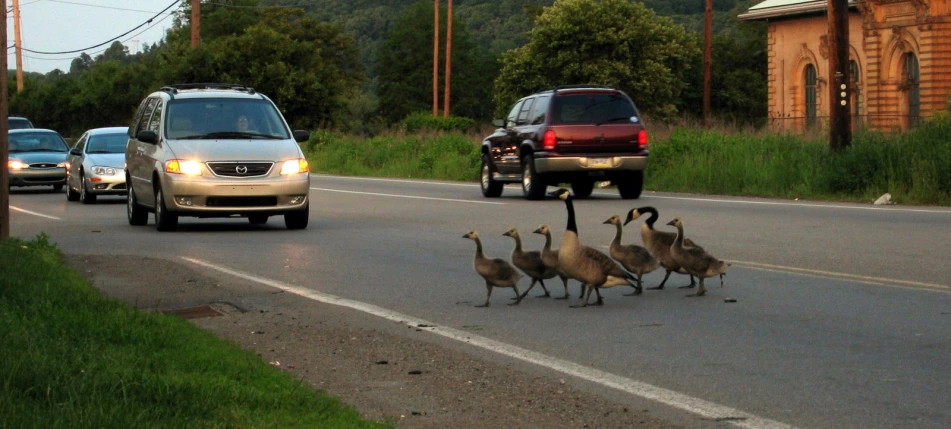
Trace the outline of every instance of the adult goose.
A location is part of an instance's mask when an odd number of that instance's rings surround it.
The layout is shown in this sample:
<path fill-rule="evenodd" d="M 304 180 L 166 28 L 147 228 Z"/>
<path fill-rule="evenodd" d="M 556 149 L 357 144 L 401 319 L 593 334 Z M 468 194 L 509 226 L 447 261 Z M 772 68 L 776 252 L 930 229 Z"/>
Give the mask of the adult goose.
<path fill-rule="evenodd" d="M 475 307 L 489 307 L 490 303 L 490 298 L 494 287 L 512 288 L 515 292 L 516 298 L 515 302 L 508 305 L 517 305 L 521 302 L 521 297 L 518 290 L 518 282 L 523 276 L 508 262 L 499 258 L 489 258 L 484 255 L 481 241 L 476 231 L 472 230 L 463 235 L 463 237 L 475 241 L 476 245 L 476 250 L 473 263 L 475 269 L 478 274 L 484 278 L 487 290 L 487 297 L 485 303 Z"/>
<path fill-rule="evenodd" d="M 544 279 L 551 279 L 557 275 L 556 269 L 547 267 L 544 263 L 540 251 L 523 251 L 520 235 L 516 227 L 512 227 L 502 235 L 513 238 L 515 242 L 515 246 L 511 253 L 511 258 L 512 264 L 532 279 L 531 284 L 520 297 L 524 298 L 537 282 L 539 283 L 544 291 L 544 295 L 539 295 L 536 297 L 550 297 L 550 293 L 544 284 Z"/>
<path fill-rule="evenodd" d="M 684 247 L 683 242 L 684 230 L 683 223 L 679 218 L 675 218 L 667 224 L 676 227 L 678 231 L 674 242 L 671 247 L 671 255 L 677 262 L 687 273 L 700 279 L 699 284 L 699 288 L 696 293 L 687 296 L 702 296 L 707 292 L 704 283 L 704 279 L 718 275 L 722 277 L 726 272 L 730 265 L 716 258 L 701 248 L 695 247 Z"/>
<path fill-rule="evenodd" d="M 551 236 L 550 227 L 546 224 L 541 224 L 533 233 L 539 234 L 544 236 L 546 241 L 541 253 L 543 263 L 548 267 L 556 270 L 558 276 L 563 282 L 565 292 L 564 296 L 555 299 L 566 299 L 570 297 L 568 290 L 568 277 L 558 266 L 558 256 L 559 248 L 551 249 Z M 584 286 L 583 283 L 580 296 L 584 297 Z"/>
<path fill-rule="evenodd" d="M 659 262 L 666 272 L 663 280 L 659 285 L 647 289 L 654 290 L 664 289 L 665 283 L 673 272 L 689 275 L 686 271 L 682 269 L 670 255 L 670 249 L 677 233 L 657 230 L 653 227 L 659 216 L 657 209 L 650 206 L 645 206 L 630 210 L 627 215 L 624 226 L 645 214 L 650 215 L 641 226 L 641 234 L 644 245 Z M 684 238 L 684 247 L 701 247 L 688 238 Z M 692 288 L 696 286 L 695 277 L 690 274 L 690 284 L 680 288 Z"/>
<path fill-rule="evenodd" d="M 588 288 L 581 307 L 587 306 L 592 290 L 597 293 L 598 300 L 596 305 L 603 305 L 600 289 L 623 285 L 636 287 L 634 283 L 636 279 L 607 255 L 597 250 L 582 244 L 579 239 L 572 198 L 568 190 L 562 188 L 550 193 L 565 201 L 568 217 L 567 224 L 558 255 L 558 266 L 570 277 L 579 281 Z"/>
<path fill-rule="evenodd" d="M 644 247 L 632 244 L 625 245 L 621 243 L 623 227 L 619 215 L 613 215 L 602 223 L 616 226 L 616 234 L 609 247 L 609 255 L 623 266 L 628 271 L 637 276 L 637 285 L 634 292 L 624 295 L 628 296 L 642 294 L 642 276 L 657 269 L 660 265 L 657 259 Z"/>

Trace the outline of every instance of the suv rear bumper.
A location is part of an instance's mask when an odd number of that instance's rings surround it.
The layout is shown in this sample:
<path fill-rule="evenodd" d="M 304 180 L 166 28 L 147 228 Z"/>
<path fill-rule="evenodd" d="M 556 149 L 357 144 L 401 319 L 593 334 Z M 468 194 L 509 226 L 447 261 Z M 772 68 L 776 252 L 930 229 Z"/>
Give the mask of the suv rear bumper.
<path fill-rule="evenodd" d="M 599 157 L 595 156 L 589 157 L 585 156 L 573 157 L 543 157 L 535 158 L 535 166 L 536 172 L 540 174 L 549 173 L 595 171 L 642 171 L 646 169 L 648 155 L 638 155 L 636 156 L 607 156 Z"/>

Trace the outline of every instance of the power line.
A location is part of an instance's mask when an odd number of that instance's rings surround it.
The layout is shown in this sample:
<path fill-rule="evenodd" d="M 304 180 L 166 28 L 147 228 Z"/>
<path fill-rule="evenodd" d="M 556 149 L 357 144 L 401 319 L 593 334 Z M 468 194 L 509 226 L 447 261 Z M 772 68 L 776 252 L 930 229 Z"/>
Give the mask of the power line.
<path fill-rule="evenodd" d="M 171 4 L 148 20 L 126 32 L 99 44 L 81 49 L 67 51 L 53 52 L 49 52 L 37 51 L 24 48 L 21 47 L 20 49 L 27 52 L 44 55 L 56 55 L 77 53 L 100 47 L 127 35 L 140 28 L 148 24 L 151 24 L 154 19 L 163 14 L 177 4 L 180 4 L 178 0 L 174 0 Z"/>
<path fill-rule="evenodd" d="M 155 26 L 173 16 L 170 12 L 163 18 L 153 23 L 148 27 L 126 39 L 125 39 L 120 42 L 124 43 L 140 35 Z M 77 57 L 74 57 L 42 58 L 24 55 L 24 57 L 36 60 L 48 61 L 52 61 L 71 60 Z M 86 52 L 86 54 L 91 56 L 105 51 L 110 48 L 104 48 L 94 51 L 90 52 Z"/>
<path fill-rule="evenodd" d="M 143 10 L 131 9 L 109 6 L 98 5 L 76 2 L 61 0 L 48 0 L 48 1 L 56 3 L 68 4 L 75 5 L 91 7 L 117 10 L 134 12 L 149 13 L 155 13 L 152 11 L 147 11 Z"/>

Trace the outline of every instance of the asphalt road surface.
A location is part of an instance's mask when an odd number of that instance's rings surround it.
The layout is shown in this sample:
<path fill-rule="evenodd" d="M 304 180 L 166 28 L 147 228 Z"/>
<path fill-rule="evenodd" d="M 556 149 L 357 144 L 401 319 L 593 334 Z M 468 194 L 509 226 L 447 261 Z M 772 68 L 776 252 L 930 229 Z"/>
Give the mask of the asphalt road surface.
<path fill-rule="evenodd" d="M 461 236 L 472 228 L 479 232 L 488 256 L 508 258 L 514 240 L 501 235 L 511 226 L 520 229 L 525 249 L 540 249 L 544 238 L 530 232 L 544 222 L 552 226 L 554 246 L 560 242 L 567 216 L 561 200 L 525 201 L 518 186 L 508 185 L 500 199 L 483 199 L 476 184 L 340 177 L 315 175 L 312 182 L 310 226 L 304 231 L 286 231 L 281 218 L 272 218 L 265 226 L 251 226 L 246 219 L 181 218 L 178 232 L 160 234 L 153 226 L 133 227 L 126 222 L 124 197 L 103 197 L 97 205 L 68 204 L 63 193 L 43 188 L 14 188 L 11 192 L 11 235 L 29 240 L 43 231 L 68 254 L 138 255 L 162 258 L 245 278 L 303 296 L 380 316 L 380 320 L 412 321 L 451 341 L 466 341 L 474 354 L 501 354 L 525 367 L 561 373 L 570 381 L 606 395 L 645 398 L 677 413 L 722 421 L 744 428 L 948 428 L 951 420 L 951 262 L 951 209 L 930 207 L 882 206 L 644 192 L 640 200 L 621 200 L 613 190 L 597 190 L 591 198 L 575 201 L 581 242 L 606 251 L 616 229 L 601 223 L 614 213 L 624 217 L 629 209 L 650 204 L 660 211 L 659 230 L 674 216 L 684 220 L 687 235 L 719 258 L 733 263 L 721 289 L 719 279 L 708 279 L 708 296 L 687 298 L 687 276 L 672 275 L 665 290 L 649 290 L 639 296 L 622 296 L 632 289 L 606 289 L 604 307 L 568 308 L 579 302 L 577 281 L 570 282 L 571 300 L 527 298 L 518 306 L 508 306 L 511 290 L 496 290 L 489 308 L 474 308 L 485 300 L 485 285 L 472 266 L 475 244 Z M 641 244 L 638 220 L 625 227 L 623 242 Z M 645 287 L 657 285 L 664 276 L 661 269 L 645 277 Z M 545 283 L 556 297 L 564 292 L 556 278 Z M 530 295 L 542 293 L 537 285 Z"/>

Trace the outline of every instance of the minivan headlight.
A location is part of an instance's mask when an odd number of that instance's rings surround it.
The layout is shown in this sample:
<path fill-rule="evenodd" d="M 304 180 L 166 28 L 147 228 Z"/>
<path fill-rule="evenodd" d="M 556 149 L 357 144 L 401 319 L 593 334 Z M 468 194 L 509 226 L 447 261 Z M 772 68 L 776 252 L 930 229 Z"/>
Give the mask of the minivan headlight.
<path fill-rule="evenodd" d="M 301 158 L 297 159 L 288 160 L 284 161 L 281 171 L 280 175 L 288 175 L 301 173 L 305 173 L 309 172 L 309 165 L 306 159 Z"/>
<path fill-rule="evenodd" d="M 173 159 L 165 162 L 165 170 L 167 173 L 180 174 L 184 174 L 190 176 L 201 176 L 201 166 L 200 162 L 193 160 L 183 160 Z"/>
<path fill-rule="evenodd" d="M 102 166 L 93 166 L 91 171 L 97 175 L 104 175 L 109 176 L 116 175 L 117 173 L 116 169 L 112 167 Z"/>

